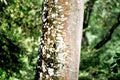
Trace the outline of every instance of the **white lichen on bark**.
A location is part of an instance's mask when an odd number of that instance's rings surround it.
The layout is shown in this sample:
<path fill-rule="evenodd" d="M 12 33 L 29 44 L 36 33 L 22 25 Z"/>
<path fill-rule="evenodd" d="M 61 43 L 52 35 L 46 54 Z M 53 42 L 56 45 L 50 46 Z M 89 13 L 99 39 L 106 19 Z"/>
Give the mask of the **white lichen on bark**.
<path fill-rule="evenodd" d="M 84 0 L 44 0 L 43 7 L 43 15 L 42 20 L 43 18 L 42 33 L 41 39 L 40 41 L 40 45 L 37 69 L 36 76 L 35 80 L 78 80 L 79 67 L 80 57 L 80 46 L 82 34 L 83 13 L 84 9 L 83 6 Z"/>
<path fill-rule="evenodd" d="M 43 18 L 42 16 L 43 23 L 42 30 L 42 34 L 40 42 L 40 47 L 39 51 L 40 53 L 38 59 L 38 64 L 37 69 L 38 67 L 39 72 L 36 73 L 40 75 L 40 80 L 60 80 L 58 79 L 60 75 L 60 70 L 64 65 L 66 52 L 64 50 L 66 46 L 64 42 L 63 36 L 62 35 L 62 31 L 64 27 L 63 25 L 64 25 L 63 23 L 66 19 L 64 15 L 65 14 L 60 14 L 63 13 L 63 8 L 58 2 L 58 0 L 44 0 L 43 9 Z"/>

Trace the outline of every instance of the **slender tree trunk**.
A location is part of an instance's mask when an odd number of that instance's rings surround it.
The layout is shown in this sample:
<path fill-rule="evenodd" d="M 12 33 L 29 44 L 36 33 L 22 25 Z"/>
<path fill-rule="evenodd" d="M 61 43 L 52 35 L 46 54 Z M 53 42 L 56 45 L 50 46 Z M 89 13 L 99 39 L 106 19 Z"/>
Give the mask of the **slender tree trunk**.
<path fill-rule="evenodd" d="M 84 8 L 83 7 L 84 1 L 82 0 L 44 0 L 43 9 L 43 23 L 42 32 L 43 32 L 41 37 L 39 55 L 37 65 L 37 69 L 36 73 L 35 80 L 78 80 L 79 69 L 80 57 L 80 52 L 82 33 L 83 15 Z"/>

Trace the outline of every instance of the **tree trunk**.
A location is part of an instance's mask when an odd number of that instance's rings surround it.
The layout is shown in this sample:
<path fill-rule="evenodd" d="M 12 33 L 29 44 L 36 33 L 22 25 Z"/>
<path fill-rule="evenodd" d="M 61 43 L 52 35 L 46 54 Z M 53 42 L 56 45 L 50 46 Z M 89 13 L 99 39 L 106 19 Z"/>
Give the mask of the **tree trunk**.
<path fill-rule="evenodd" d="M 84 1 L 82 0 L 44 0 L 43 7 L 43 21 L 42 34 L 40 44 L 39 55 L 37 65 L 37 69 L 35 77 L 35 80 L 78 80 L 79 69 L 80 57 L 80 52 L 82 33 L 83 15 L 84 8 L 83 7 Z"/>

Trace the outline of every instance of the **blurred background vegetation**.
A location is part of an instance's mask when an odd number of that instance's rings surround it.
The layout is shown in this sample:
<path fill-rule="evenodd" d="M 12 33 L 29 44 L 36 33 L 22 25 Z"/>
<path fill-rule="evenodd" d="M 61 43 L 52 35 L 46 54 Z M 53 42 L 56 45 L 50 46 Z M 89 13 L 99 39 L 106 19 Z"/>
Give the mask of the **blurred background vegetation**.
<path fill-rule="evenodd" d="M 33 80 L 35 72 L 37 55 L 38 54 L 39 38 L 39 37 L 41 33 L 41 8 L 42 0 L 0 0 L 0 80 Z M 120 80 L 120 27 L 120 0 L 85 0 L 84 24 L 83 35 L 82 47 L 81 54 L 81 58 L 79 80 Z"/>
<path fill-rule="evenodd" d="M 36 66 L 36 60 L 38 52 L 39 38 L 40 34 L 41 18 L 41 7 L 42 1 L 40 0 L 0 0 L 0 80 L 33 80 Z"/>

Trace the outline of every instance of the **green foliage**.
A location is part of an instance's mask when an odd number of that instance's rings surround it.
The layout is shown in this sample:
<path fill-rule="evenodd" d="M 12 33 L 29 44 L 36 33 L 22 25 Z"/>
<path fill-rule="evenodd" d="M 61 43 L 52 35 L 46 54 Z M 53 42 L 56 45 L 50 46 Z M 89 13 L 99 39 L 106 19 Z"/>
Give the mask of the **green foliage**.
<path fill-rule="evenodd" d="M 42 0 L 1 0 L 0 3 L 0 80 L 13 80 L 17 79 L 24 80 L 30 80 L 34 78 L 34 74 L 36 65 L 36 60 L 38 52 L 38 45 L 40 33 L 41 19 L 41 6 Z"/>
<path fill-rule="evenodd" d="M 82 51 L 80 67 L 80 71 L 79 80 L 119 80 L 120 78 L 120 43 L 120 32 L 119 34 L 120 29 L 120 25 L 116 28 L 112 35 L 112 36 L 107 43 L 99 48 L 101 49 L 95 49 L 96 44 L 98 44 L 104 37 L 110 33 L 110 31 L 109 31 L 113 25 L 117 21 L 117 17 L 119 13 L 120 15 L 120 1 L 118 0 L 96 0 L 95 4 L 94 4 L 92 12 L 90 16 L 90 20 L 87 28 L 85 28 L 85 34 L 87 38 L 88 44 L 89 45 L 82 45 Z M 87 6 L 88 4 L 84 5 Z M 87 1 L 86 2 L 87 4 Z M 84 44 L 84 41 L 83 42 Z"/>
<path fill-rule="evenodd" d="M 32 80 L 34 77 L 35 68 L 36 64 L 36 60 L 38 52 L 39 40 L 41 25 L 41 8 L 42 0 L 0 0 L 0 80 Z M 88 46 L 87 44 L 82 45 L 82 51 L 80 67 L 80 71 L 79 80 L 119 80 L 120 78 L 120 32 L 119 34 L 120 29 L 120 25 L 118 26 L 112 35 L 112 38 L 104 45 L 99 49 L 95 49 L 94 46 L 100 41 L 108 34 L 110 29 L 115 22 L 117 18 L 117 16 L 120 12 L 120 0 L 96 0 L 95 4 L 92 5 L 94 5 L 90 16 L 90 20 L 87 28 L 84 29 L 85 33 L 86 39 L 83 43 L 86 41 L 88 42 Z M 88 5 L 86 3 L 91 0 L 87 0 L 86 1 L 85 5 L 85 9 Z"/>

